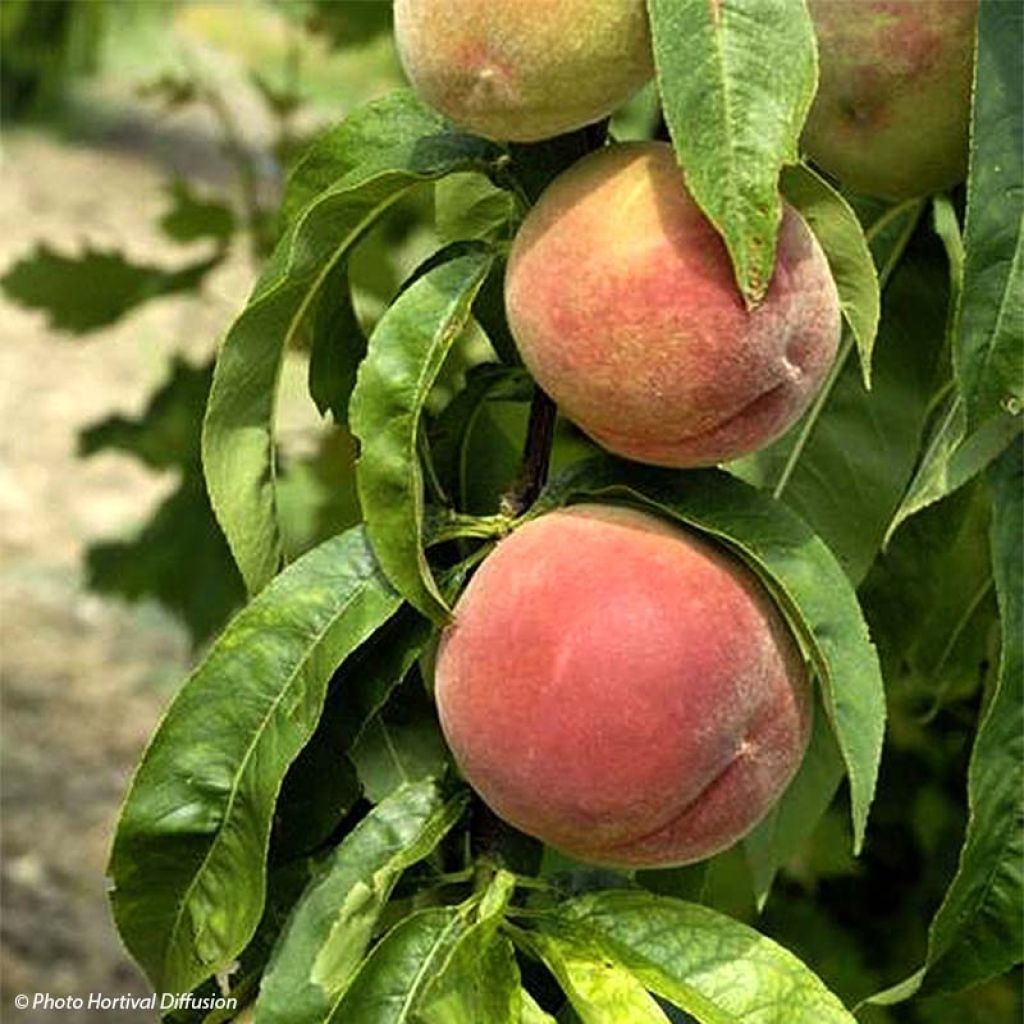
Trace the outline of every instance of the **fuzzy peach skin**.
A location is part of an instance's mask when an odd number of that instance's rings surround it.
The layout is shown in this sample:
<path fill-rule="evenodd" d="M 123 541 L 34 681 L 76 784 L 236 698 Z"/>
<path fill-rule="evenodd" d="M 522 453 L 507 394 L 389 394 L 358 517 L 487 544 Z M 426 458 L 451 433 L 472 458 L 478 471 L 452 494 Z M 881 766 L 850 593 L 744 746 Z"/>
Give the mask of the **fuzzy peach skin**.
<path fill-rule="evenodd" d="M 977 0 L 810 0 L 809 5 L 819 42 L 820 86 L 803 134 L 804 150 L 824 169 L 856 192 L 897 200 L 943 189 L 962 181 L 966 172 Z"/>
<path fill-rule="evenodd" d="M 653 75 L 653 61 L 644 0 L 396 0 L 394 7 L 395 34 L 399 55 L 409 80 L 420 97 L 460 125 L 484 137 L 500 141 L 534 141 L 573 130 L 608 115 Z"/>
<path fill-rule="evenodd" d="M 809 684 L 799 649 L 774 606 L 752 574 L 718 549 L 650 514 L 622 507 L 590 504 L 550 513 L 527 524 L 500 543 L 469 584 L 442 639 L 436 673 L 436 695 L 443 731 L 465 777 L 495 813 L 520 829 L 577 858 L 599 864 L 636 867 L 679 865 L 712 856 L 746 834 L 775 803 L 801 762 L 809 738 Z"/>
<path fill-rule="evenodd" d="M 671 147 L 664 143 L 637 143 L 609 147 L 585 158 L 554 181 L 525 219 L 513 246 L 505 280 L 508 321 L 526 366 L 565 414 L 607 450 L 641 462 L 677 467 L 713 464 L 761 448 L 785 431 L 808 405 L 834 359 L 841 331 L 838 295 L 823 252 L 797 211 L 785 205 L 774 276 L 764 301 L 751 312 L 744 306 L 724 243 L 687 193 Z"/>

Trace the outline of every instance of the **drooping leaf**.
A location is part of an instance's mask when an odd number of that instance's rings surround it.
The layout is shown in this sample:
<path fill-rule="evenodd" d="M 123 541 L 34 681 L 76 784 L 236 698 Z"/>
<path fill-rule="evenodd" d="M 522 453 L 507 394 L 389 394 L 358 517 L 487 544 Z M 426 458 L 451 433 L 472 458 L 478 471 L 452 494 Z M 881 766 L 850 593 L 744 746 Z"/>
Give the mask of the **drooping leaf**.
<path fill-rule="evenodd" d="M 394 927 L 380 942 L 363 963 L 330 1019 L 330 1024 L 414 1024 L 419 1009 L 432 981 L 444 965 L 458 941 L 470 926 L 471 904 L 460 907 L 438 907 L 411 914 Z"/>
<path fill-rule="evenodd" d="M 167 270 L 154 265 L 130 262 L 120 251 L 86 247 L 80 256 L 65 256 L 42 242 L 32 254 L 23 257 L 12 265 L 0 280 L 0 286 L 9 299 L 31 309 L 45 311 L 52 329 L 82 334 L 113 324 L 133 309 L 153 298 L 197 290 L 207 275 L 223 259 L 220 254 L 191 263 L 177 270 Z"/>
<path fill-rule="evenodd" d="M 703 1024 L 853 1024 L 854 1019 L 834 994 L 794 955 L 752 929 L 705 907 L 633 889 L 583 895 L 564 906 L 560 913 L 577 928 L 584 929 L 600 941 L 603 953 L 630 971 L 647 988 L 695 1016 Z"/>
<path fill-rule="evenodd" d="M 979 474 L 1024 431 L 1024 423 L 1021 418 L 1002 411 L 992 416 L 968 437 L 966 411 L 962 397 L 954 390 L 950 390 L 938 413 L 930 436 L 906 493 L 888 524 L 885 537 L 886 544 L 903 523 L 918 513 L 958 490 Z"/>
<path fill-rule="evenodd" d="M 598 946 L 584 941 L 567 929 L 561 932 L 534 931 L 518 934 L 519 944 L 541 958 L 565 991 L 573 1008 L 582 1024 L 669 1024 L 668 1018 L 641 982 L 631 971 L 604 955 Z"/>
<path fill-rule="evenodd" d="M 446 745 L 437 722 L 436 713 L 419 678 L 413 676 L 391 694 L 386 704 L 365 722 L 349 752 L 355 765 L 366 797 L 373 802 L 378 802 L 402 786 L 429 776 L 441 776 L 449 764 Z"/>
<path fill-rule="evenodd" d="M 369 537 L 383 569 L 406 599 L 433 620 L 445 621 L 448 608 L 432 577 L 423 548 L 423 476 L 418 453 L 423 408 L 431 388 L 453 344 L 468 320 L 471 305 L 493 261 L 493 251 L 483 246 L 428 271 L 399 297 L 381 320 L 371 338 L 366 359 L 362 362 L 350 407 L 351 425 L 362 446 L 357 475 L 360 497 Z"/>
<path fill-rule="evenodd" d="M 448 799 L 435 781 L 427 780 L 401 788 L 371 811 L 341 843 L 301 897 L 281 935 L 262 984 L 256 1011 L 256 1024 L 287 1024 L 300 1018 L 304 1024 L 319 1024 L 330 1019 L 369 945 L 373 930 L 398 878 L 405 869 L 428 855 L 461 815 L 466 805 L 465 793 Z"/>
<path fill-rule="evenodd" d="M 880 295 L 877 271 L 863 230 L 855 214 L 840 194 L 810 168 L 802 165 L 783 170 L 780 184 L 784 196 L 804 217 L 824 250 L 838 291 L 842 312 L 856 343 L 865 388 L 870 388 L 872 353 L 880 315 Z"/>
<path fill-rule="evenodd" d="M 899 205 L 867 231 L 884 290 L 879 335 L 874 348 L 872 390 L 867 393 L 853 358 L 854 337 L 846 332 L 835 364 L 807 413 L 778 443 L 728 466 L 736 475 L 773 493 L 800 514 L 832 550 L 855 585 L 861 581 L 881 547 L 890 518 L 911 475 L 928 414 L 928 401 L 941 365 L 945 320 L 946 275 L 939 248 L 930 237 L 920 235 L 895 269 L 895 260 L 904 250 L 921 208 L 915 202 Z"/>
<path fill-rule="evenodd" d="M 347 425 L 349 401 L 354 388 L 359 364 L 366 354 L 367 342 L 353 305 L 347 266 L 340 262 L 328 274 L 320 293 L 313 325 L 308 375 L 309 393 L 322 416 L 330 412 L 336 424 Z"/>
<path fill-rule="evenodd" d="M 773 274 L 777 233 L 782 210 L 778 187 L 780 168 L 799 161 L 798 139 L 817 85 L 816 39 L 804 0 L 648 0 L 657 75 L 665 117 L 690 193 L 726 241 L 741 291 L 752 304 L 765 294 Z"/>
<path fill-rule="evenodd" d="M 680 474 L 601 457 L 572 467 L 552 484 L 535 509 L 539 512 L 581 496 L 602 495 L 636 501 L 718 540 L 756 571 L 778 602 L 809 655 L 822 685 L 823 700 L 849 775 L 855 849 L 860 850 L 880 762 L 885 717 L 885 701 L 878 661 L 851 585 L 827 546 L 786 506 L 723 472 L 711 470 Z"/>
<path fill-rule="evenodd" d="M 990 474 L 993 489 L 992 560 L 1002 626 L 1002 642 L 998 678 L 980 723 L 968 773 L 969 823 L 958 872 L 932 925 L 929 941 L 933 959 L 926 982 L 926 991 L 956 991 L 1001 973 L 1024 959 L 1024 796 L 1024 536 L 1024 460 L 1019 445 L 1002 456 Z"/>
<path fill-rule="evenodd" d="M 1020 4 L 981 0 L 978 13 L 978 40 L 972 118 L 965 241 L 964 279 L 953 355 L 959 390 L 964 399 L 968 436 L 990 418 L 1006 411 L 1019 418 L 1024 407 L 1024 345 L 1021 340 L 1024 317 L 1024 192 L 1019 185 L 1024 178 L 1024 90 L 1020 89 L 1020 55 L 1024 47 L 1024 11 Z"/>
<path fill-rule="evenodd" d="M 879 652 L 890 693 L 927 718 L 945 703 L 970 698 L 983 680 L 989 655 L 990 628 L 997 619 L 988 539 L 990 512 L 987 491 L 980 479 L 904 523 L 883 554 L 879 556 L 859 592 Z"/>
<path fill-rule="evenodd" d="M 199 198 L 186 179 L 177 179 L 170 183 L 167 190 L 171 205 L 160 221 L 160 226 L 167 236 L 177 242 L 189 243 L 205 239 L 210 239 L 222 245 L 228 242 L 235 230 L 235 217 L 230 207 L 221 202 Z"/>
<path fill-rule="evenodd" d="M 113 911 L 122 939 L 158 990 L 185 991 L 226 967 L 251 937 L 263 908 L 266 852 L 275 800 L 287 769 L 314 730 L 322 708 L 327 680 L 334 669 L 396 611 L 401 600 L 382 576 L 361 530 L 355 529 L 322 545 L 295 563 L 235 619 L 177 695 L 149 744 L 122 809 L 110 861 Z"/>
<path fill-rule="evenodd" d="M 926 963 L 907 980 L 873 997 L 871 1002 L 887 1004 L 907 999 L 918 992 L 951 992 L 968 987 L 1000 974 L 1024 960 L 1024 921 L 1020 912 L 1024 901 L 1024 539 L 1020 525 L 1024 522 L 1024 456 L 1017 445 L 1002 456 L 989 473 L 993 494 L 991 557 L 1002 627 L 999 671 L 980 721 L 968 771 L 969 818 L 958 870 L 930 927 Z"/>
<path fill-rule="evenodd" d="M 276 511 L 273 429 L 280 367 L 290 343 L 312 314 L 326 278 L 373 222 L 418 183 L 432 181 L 458 170 L 485 168 L 498 151 L 492 144 L 454 131 L 406 97 L 408 121 L 425 134 L 406 137 L 407 122 L 387 103 L 360 114 L 318 143 L 293 177 L 289 194 L 295 203 L 307 202 L 296 210 L 244 309 L 227 334 L 218 359 L 203 434 L 203 460 L 212 503 L 250 592 L 258 592 L 278 570 L 281 557 L 281 536 Z"/>
<path fill-rule="evenodd" d="M 967 408 L 957 380 L 948 380 L 943 386 L 945 397 L 933 422 L 929 439 L 923 450 L 912 479 L 888 526 L 884 540 L 887 544 L 901 524 L 930 505 L 953 493 L 984 470 L 1024 428 L 1024 419 L 1007 409 L 998 409 L 968 435 Z M 950 292 L 949 313 L 947 318 L 949 342 L 955 362 L 963 298 L 965 251 L 954 209 L 948 198 L 939 196 L 934 199 L 934 226 L 945 248 L 949 265 Z"/>
<path fill-rule="evenodd" d="M 476 920 L 457 941 L 442 970 L 433 981 L 418 1012 L 424 1024 L 521 1024 L 520 976 L 511 942 L 497 932 L 515 885 L 514 876 L 505 871 L 498 871 L 487 889 L 476 913 Z"/>
<path fill-rule="evenodd" d="M 842 757 L 828 721 L 817 701 L 810 742 L 799 769 L 782 796 L 765 817 L 744 839 L 744 849 L 753 884 L 755 898 L 759 909 L 763 909 L 776 874 L 798 851 L 820 822 L 837 791 L 843 775 Z"/>
<path fill-rule="evenodd" d="M 114 415 L 83 430 L 79 436 L 79 455 L 87 457 L 103 451 L 117 450 L 134 456 L 155 470 L 178 470 L 181 482 L 132 539 L 97 541 L 86 550 L 88 586 L 95 591 L 133 601 L 151 597 L 184 621 L 196 646 L 214 634 L 244 600 L 245 590 L 212 510 L 202 476 L 199 451 L 201 419 L 212 375 L 212 365 L 194 367 L 179 358 L 174 361 L 168 381 L 153 394 L 145 411 L 137 419 Z M 188 573 L 180 569 L 186 562 L 192 567 Z"/>

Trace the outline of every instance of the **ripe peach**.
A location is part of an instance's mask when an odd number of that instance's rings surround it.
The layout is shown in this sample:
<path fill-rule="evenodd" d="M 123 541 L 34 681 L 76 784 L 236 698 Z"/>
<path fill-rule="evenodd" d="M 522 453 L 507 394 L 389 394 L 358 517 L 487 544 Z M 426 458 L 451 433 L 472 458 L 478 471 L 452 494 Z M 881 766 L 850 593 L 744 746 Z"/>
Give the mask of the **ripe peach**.
<path fill-rule="evenodd" d="M 838 295 L 823 252 L 798 212 L 784 207 L 775 273 L 763 303 L 751 311 L 744 306 L 724 243 L 687 193 L 671 147 L 663 142 L 611 146 L 579 161 L 548 188 L 524 221 L 513 246 L 506 278 L 506 304 L 510 326 L 526 366 L 567 416 L 605 448 L 637 461 L 679 467 L 711 464 L 755 450 L 779 436 L 804 410 L 834 359 L 841 329 Z"/>
<path fill-rule="evenodd" d="M 591 503 L 553 512 L 528 523 L 500 543 L 469 584 L 442 639 L 436 671 L 436 695 L 443 730 L 464 776 L 499 817 L 571 855 L 597 864 L 656 867 L 697 861 L 731 845 L 763 817 L 796 772 L 809 738 L 809 684 L 799 649 L 767 593 L 751 573 L 723 551 L 646 512 Z"/>
<path fill-rule="evenodd" d="M 857 192 L 895 200 L 940 190 L 963 180 L 966 171 L 977 0 L 809 0 L 818 40 L 820 71 L 819 90 L 804 130 L 803 143 L 807 152 L 820 166 Z"/>
<path fill-rule="evenodd" d="M 644 0 L 517 0 L 500 4 L 483 0 L 396 0 L 394 8 L 395 32 L 400 59 L 419 97 L 465 128 L 497 141 L 535 141 L 578 128 L 608 115 L 652 76 L 653 62 Z"/>

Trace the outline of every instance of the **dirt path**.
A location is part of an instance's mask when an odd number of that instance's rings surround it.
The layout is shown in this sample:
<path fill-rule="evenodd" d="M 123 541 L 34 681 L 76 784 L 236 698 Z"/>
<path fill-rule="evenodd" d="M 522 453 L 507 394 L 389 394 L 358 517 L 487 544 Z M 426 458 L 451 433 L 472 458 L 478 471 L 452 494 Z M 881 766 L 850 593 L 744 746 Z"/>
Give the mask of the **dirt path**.
<path fill-rule="evenodd" d="M 82 462 L 74 454 L 79 429 L 112 413 L 138 414 L 174 352 L 205 355 L 242 298 L 252 278 L 243 257 L 219 271 L 199 297 L 159 301 L 112 329 L 78 340 L 47 330 L 42 317 L 0 302 L 0 661 L 2 669 L 2 923 L 0 1019 L 38 1022 L 139 1021 L 139 1014 L 90 1011 L 15 1012 L 11 1007 L 15 994 L 145 994 L 147 986 L 121 951 L 106 909 L 104 868 L 111 827 L 124 786 L 161 708 L 188 668 L 188 644 L 182 630 L 155 606 L 129 607 L 99 599 L 82 589 L 81 556 L 89 541 L 132 533 L 172 484 L 125 457 L 107 453 Z M 83 242 L 122 247 L 134 257 L 179 265 L 189 254 L 161 240 L 153 223 L 165 205 L 166 169 L 143 144 L 132 146 L 130 121 L 110 145 L 72 145 L 36 132 L 4 132 L 0 192 L 0 272 L 42 238 L 64 250 Z M 212 149 L 200 136 L 193 152 Z"/>

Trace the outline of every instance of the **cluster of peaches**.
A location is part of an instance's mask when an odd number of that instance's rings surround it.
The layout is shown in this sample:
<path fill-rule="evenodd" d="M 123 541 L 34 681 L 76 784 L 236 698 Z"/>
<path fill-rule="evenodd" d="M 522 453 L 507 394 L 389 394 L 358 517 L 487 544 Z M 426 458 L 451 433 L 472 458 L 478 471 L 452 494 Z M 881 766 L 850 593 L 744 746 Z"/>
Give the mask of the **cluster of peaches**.
<path fill-rule="evenodd" d="M 462 773 L 500 817 L 575 857 L 612 866 L 657 867 L 701 860 L 731 845 L 765 816 L 795 774 L 808 744 L 812 701 L 805 660 L 785 621 L 755 576 L 729 553 L 645 511 L 590 503 L 536 517 L 500 543 L 469 584 L 443 637 L 435 681 L 441 723 Z M 807 408 L 836 357 L 841 326 L 838 294 L 825 255 L 799 212 L 784 203 L 774 275 L 762 301 L 750 309 L 738 290 L 726 246 L 688 193 L 673 150 L 666 142 L 607 144 L 555 179 L 525 218 L 512 247 L 505 283 L 508 321 L 526 367 L 563 413 L 604 449 L 631 460 L 675 468 L 713 465 L 761 449 L 784 433 Z M 457 124 L 494 141 L 536 142 L 608 117 L 654 74 L 645 0 L 395 0 L 399 55 L 418 95 Z M 820 85 L 802 137 L 803 150 L 819 167 L 856 192 L 892 199 L 934 191 L 959 182 L 965 173 L 976 0 L 808 0 L 818 41 Z"/>

